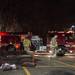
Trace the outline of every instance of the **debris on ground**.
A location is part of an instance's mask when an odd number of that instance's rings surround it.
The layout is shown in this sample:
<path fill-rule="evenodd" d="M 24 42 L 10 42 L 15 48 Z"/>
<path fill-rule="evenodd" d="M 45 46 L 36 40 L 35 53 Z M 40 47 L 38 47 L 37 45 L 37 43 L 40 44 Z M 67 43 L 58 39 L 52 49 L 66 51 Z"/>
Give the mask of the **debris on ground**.
<path fill-rule="evenodd" d="M 16 70 L 17 68 L 18 67 L 14 64 L 5 63 L 1 65 L 0 68 L 1 69 L 4 71 L 12 70 Z"/>
<path fill-rule="evenodd" d="M 35 67 L 36 65 L 36 63 L 26 62 L 25 61 L 22 65 L 22 66 L 31 67 Z"/>

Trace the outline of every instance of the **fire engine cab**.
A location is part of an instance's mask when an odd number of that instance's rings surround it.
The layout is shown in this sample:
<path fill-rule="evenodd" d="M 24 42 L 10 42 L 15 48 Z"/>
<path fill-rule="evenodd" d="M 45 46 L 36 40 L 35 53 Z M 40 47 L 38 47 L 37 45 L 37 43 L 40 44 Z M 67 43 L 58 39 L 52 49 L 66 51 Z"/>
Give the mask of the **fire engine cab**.
<path fill-rule="evenodd" d="M 19 34 L 20 36 L 20 33 L 15 34 L 17 33 L 14 34 L 13 32 L 0 32 L 0 53 L 1 57 L 3 55 L 7 56 L 5 55 L 12 54 L 21 54 L 22 50 L 21 52 L 21 47 L 20 42 L 21 42 L 20 38 Z"/>
<path fill-rule="evenodd" d="M 57 39 L 57 45 L 58 43 L 57 51 L 57 55 L 63 55 L 67 52 L 71 53 L 75 53 L 75 32 L 73 31 L 66 31 L 68 32 L 61 31 L 55 32 L 57 31 L 50 31 L 48 32 L 47 41 L 47 46 L 49 51 L 51 49 L 49 47 L 51 39 L 53 36 L 53 35 L 57 35 L 58 36 Z"/>

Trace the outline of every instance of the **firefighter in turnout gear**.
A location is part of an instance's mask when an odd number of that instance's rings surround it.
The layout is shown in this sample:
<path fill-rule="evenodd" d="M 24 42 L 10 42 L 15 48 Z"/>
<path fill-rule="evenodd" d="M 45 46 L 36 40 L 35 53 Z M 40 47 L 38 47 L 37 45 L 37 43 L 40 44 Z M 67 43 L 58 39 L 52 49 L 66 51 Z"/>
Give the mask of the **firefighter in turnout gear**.
<path fill-rule="evenodd" d="M 57 52 L 56 48 L 58 47 L 57 40 L 57 35 L 56 35 L 51 39 L 50 44 L 50 50 L 52 51 L 52 55 L 55 56 L 56 56 L 56 52 Z"/>

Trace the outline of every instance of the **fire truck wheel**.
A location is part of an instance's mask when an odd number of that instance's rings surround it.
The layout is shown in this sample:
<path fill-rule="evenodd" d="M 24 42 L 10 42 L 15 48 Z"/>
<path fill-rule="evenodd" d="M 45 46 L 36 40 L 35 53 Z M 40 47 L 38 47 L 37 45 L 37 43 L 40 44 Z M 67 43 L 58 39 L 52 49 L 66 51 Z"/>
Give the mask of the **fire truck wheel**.
<path fill-rule="evenodd" d="M 7 54 L 16 54 L 16 49 L 14 45 L 8 45 L 6 51 L 7 49 Z"/>
<path fill-rule="evenodd" d="M 59 52 L 58 51 L 57 56 L 64 56 L 66 54 L 63 52 Z"/>
<path fill-rule="evenodd" d="M 58 46 L 57 52 L 57 56 L 64 56 L 66 51 L 64 46 Z"/>
<path fill-rule="evenodd" d="M 2 49 L 0 51 L 0 55 L 3 56 L 7 55 L 6 54 L 6 50 L 5 52 L 6 46 L 2 46 L 0 49 Z"/>

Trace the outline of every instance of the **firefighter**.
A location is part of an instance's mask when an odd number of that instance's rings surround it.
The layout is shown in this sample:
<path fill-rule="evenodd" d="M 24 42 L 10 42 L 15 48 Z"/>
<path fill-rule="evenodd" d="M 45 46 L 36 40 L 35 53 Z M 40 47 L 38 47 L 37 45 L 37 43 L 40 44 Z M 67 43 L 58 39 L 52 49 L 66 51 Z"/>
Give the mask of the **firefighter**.
<path fill-rule="evenodd" d="M 24 51 L 26 51 L 28 53 L 30 50 L 31 42 L 27 37 L 26 35 L 23 40 Z"/>
<path fill-rule="evenodd" d="M 31 49 L 31 42 L 27 37 L 26 35 L 23 40 L 24 50 L 24 52 L 25 50 L 27 54 L 31 55 L 33 63 L 34 63 L 34 51 L 31 51 L 30 47 Z"/>
<path fill-rule="evenodd" d="M 56 51 L 57 53 L 56 48 L 58 47 L 57 40 L 57 35 L 56 35 L 51 39 L 50 44 L 50 48 L 52 52 L 52 55 L 56 56 Z"/>

